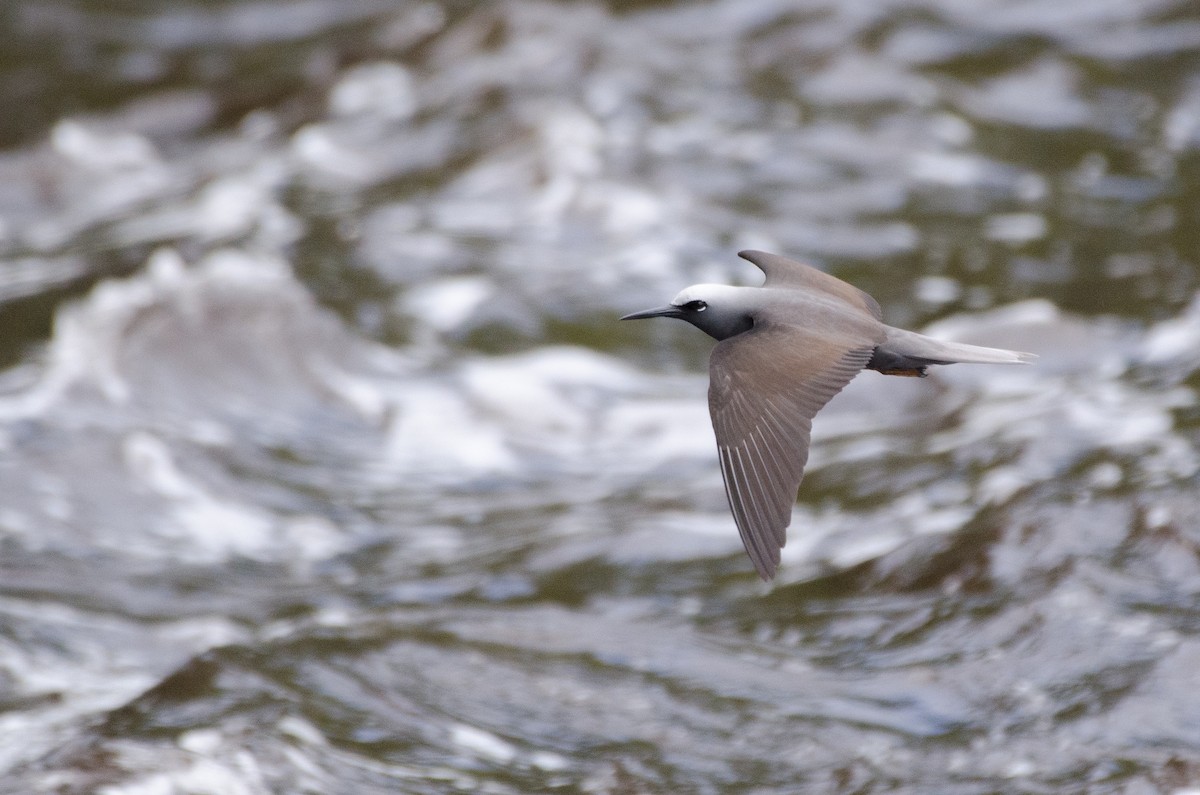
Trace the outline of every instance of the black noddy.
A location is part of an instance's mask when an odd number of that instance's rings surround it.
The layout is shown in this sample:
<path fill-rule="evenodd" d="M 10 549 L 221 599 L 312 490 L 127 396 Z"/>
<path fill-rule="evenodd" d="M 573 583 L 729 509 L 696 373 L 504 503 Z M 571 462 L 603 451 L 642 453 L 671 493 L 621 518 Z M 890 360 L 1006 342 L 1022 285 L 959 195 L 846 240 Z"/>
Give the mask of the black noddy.
<path fill-rule="evenodd" d="M 888 375 L 924 377 L 928 366 L 961 363 L 1023 364 L 1037 358 L 1032 354 L 942 341 L 883 324 L 880 306 L 869 294 L 820 270 L 771 253 L 749 250 L 738 254 L 766 273 L 762 287 L 699 284 L 683 289 L 668 306 L 625 315 L 622 320 L 656 317 L 682 318 L 719 341 L 710 354 L 709 404 L 728 501 L 746 551 L 763 580 L 774 578 L 809 451 L 812 417 L 860 371 L 867 368 Z"/>

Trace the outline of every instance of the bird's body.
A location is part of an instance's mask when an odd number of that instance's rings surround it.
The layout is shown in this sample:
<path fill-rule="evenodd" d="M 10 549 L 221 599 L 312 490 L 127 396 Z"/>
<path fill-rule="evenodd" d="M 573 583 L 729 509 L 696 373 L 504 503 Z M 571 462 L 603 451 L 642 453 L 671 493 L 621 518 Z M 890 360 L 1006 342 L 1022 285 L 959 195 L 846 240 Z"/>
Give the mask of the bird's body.
<path fill-rule="evenodd" d="M 883 324 L 879 304 L 865 292 L 815 268 L 764 252 L 745 251 L 738 254 L 761 268 L 768 278 L 762 288 L 704 284 L 687 287 L 666 307 L 627 315 L 622 320 L 661 316 L 685 319 L 719 341 L 710 355 L 709 404 L 729 503 L 744 544 L 761 577 L 773 578 L 808 454 L 812 417 L 863 368 L 891 375 L 925 376 L 927 366 L 969 362 L 1011 364 L 1028 363 L 1034 355 L 941 341 Z"/>

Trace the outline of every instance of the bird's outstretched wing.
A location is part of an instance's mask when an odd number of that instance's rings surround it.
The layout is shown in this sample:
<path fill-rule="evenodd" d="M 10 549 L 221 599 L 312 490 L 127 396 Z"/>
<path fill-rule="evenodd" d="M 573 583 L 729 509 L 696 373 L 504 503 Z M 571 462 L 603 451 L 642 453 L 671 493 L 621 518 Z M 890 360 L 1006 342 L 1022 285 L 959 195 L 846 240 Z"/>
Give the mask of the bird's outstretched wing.
<path fill-rule="evenodd" d="M 877 320 L 882 320 L 882 312 L 879 304 L 872 296 L 852 285 L 813 267 L 775 254 L 753 250 L 743 250 L 737 255 L 756 265 L 766 276 L 765 287 L 802 289 L 830 296 L 868 314 Z"/>
<path fill-rule="evenodd" d="M 728 500 L 744 546 L 763 580 L 773 578 L 786 538 L 785 534 L 809 453 L 811 421 L 815 414 L 867 364 L 876 343 L 845 335 L 823 335 L 793 325 L 764 323 L 745 333 L 720 342 L 711 353 L 709 403 Z"/>

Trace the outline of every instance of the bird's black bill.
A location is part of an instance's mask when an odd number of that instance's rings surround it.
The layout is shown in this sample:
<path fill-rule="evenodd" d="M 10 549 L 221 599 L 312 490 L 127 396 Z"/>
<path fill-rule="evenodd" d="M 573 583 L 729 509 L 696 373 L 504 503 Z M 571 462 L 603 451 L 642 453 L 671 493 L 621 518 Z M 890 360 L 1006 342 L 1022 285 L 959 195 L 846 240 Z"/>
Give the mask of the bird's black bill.
<path fill-rule="evenodd" d="M 620 320 L 642 319 L 656 317 L 680 317 L 680 308 L 669 304 L 668 306 L 645 310 L 628 314 L 620 318 Z"/>

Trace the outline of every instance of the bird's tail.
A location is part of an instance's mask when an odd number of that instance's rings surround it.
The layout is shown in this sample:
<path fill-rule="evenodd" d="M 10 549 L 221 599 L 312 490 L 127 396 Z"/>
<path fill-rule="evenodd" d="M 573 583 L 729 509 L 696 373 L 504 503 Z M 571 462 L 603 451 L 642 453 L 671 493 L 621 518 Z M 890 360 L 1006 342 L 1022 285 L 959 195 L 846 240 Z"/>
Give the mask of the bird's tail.
<path fill-rule="evenodd" d="M 878 347 L 878 354 L 883 360 L 893 356 L 898 361 L 908 361 L 921 364 L 984 363 L 993 364 L 1027 364 L 1038 358 L 1035 354 L 938 340 L 913 332 L 887 327 L 887 340 Z"/>

